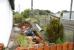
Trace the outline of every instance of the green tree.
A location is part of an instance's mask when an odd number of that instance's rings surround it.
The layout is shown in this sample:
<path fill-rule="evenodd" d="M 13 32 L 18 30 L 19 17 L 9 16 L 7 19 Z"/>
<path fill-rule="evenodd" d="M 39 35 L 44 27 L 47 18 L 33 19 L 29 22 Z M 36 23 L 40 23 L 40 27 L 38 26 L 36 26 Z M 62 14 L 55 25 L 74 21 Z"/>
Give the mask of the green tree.
<path fill-rule="evenodd" d="M 60 18 L 52 18 L 51 17 L 50 22 L 47 26 L 46 33 L 46 37 L 48 38 L 49 42 L 54 42 L 54 44 L 59 37 L 62 41 L 64 31 L 63 30 L 63 26 L 61 22 L 60 24 Z"/>

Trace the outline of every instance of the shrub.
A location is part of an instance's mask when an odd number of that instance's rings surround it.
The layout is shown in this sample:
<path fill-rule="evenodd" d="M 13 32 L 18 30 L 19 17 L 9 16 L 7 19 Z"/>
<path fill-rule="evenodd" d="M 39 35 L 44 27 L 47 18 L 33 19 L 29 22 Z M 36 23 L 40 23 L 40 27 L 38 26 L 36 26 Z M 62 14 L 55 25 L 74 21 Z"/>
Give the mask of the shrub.
<path fill-rule="evenodd" d="M 62 23 L 61 23 L 59 18 L 50 18 L 50 22 L 47 26 L 46 31 L 46 36 L 48 40 L 48 41 L 53 43 L 54 42 L 59 38 L 62 39 L 63 37 L 63 32 L 64 34 L 63 30 L 63 26 Z"/>
<path fill-rule="evenodd" d="M 27 47 L 28 45 L 28 40 L 26 36 L 20 34 L 20 35 L 17 36 L 16 41 L 20 46 L 21 47 Z"/>

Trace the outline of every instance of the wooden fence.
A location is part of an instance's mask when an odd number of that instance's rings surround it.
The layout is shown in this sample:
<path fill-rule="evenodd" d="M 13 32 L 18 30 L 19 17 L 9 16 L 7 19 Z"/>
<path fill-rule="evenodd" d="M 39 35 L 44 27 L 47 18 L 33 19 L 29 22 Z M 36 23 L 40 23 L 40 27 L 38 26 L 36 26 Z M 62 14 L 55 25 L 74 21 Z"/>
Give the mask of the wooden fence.
<path fill-rule="evenodd" d="M 51 46 L 46 45 L 42 47 L 35 48 L 35 47 L 27 49 L 21 48 L 23 49 L 18 48 L 20 47 L 16 48 L 16 50 L 74 50 L 74 43 L 63 43 L 65 44 L 61 44 L 49 45 Z"/>

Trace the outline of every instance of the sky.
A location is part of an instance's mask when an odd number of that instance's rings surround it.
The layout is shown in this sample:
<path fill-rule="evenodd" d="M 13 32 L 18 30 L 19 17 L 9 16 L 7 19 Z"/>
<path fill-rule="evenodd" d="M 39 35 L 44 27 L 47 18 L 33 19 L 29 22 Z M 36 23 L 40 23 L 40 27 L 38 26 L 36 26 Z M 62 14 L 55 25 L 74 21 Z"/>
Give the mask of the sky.
<path fill-rule="evenodd" d="M 69 11 L 70 10 L 70 2 L 71 2 L 71 0 L 33 0 L 33 4 L 35 5 L 33 6 L 34 9 L 43 9 L 43 10 L 49 10 L 53 12 L 58 12 L 58 11 L 67 10 Z M 15 0 L 15 11 L 19 11 L 20 12 L 23 11 L 24 9 L 28 9 L 31 8 L 31 0 Z M 73 11 L 74 11 L 74 3 L 73 3 Z M 73 2 L 74 2 L 74 1 Z"/>

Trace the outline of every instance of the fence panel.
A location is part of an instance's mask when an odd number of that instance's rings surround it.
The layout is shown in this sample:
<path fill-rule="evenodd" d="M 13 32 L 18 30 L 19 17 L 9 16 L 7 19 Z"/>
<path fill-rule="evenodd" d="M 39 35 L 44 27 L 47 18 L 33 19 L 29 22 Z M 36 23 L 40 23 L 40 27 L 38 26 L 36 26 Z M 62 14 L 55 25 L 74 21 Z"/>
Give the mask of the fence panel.
<path fill-rule="evenodd" d="M 69 44 L 68 43 L 64 43 L 63 46 L 63 50 L 68 50 L 68 46 Z"/>
<path fill-rule="evenodd" d="M 29 48 L 29 50 L 35 50 L 35 48 Z"/>
<path fill-rule="evenodd" d="M 50 50 L 50 47 L 48 46 L 44 46 L 44 50 Z"/>
<path fill-rule="evenodd" d="M 41 47 L 39 48 L 36 49 L 38 50 L 43 50 L 43 48 Z"/>
<path fill-rule="evenodd" d="M 31 50 L 74 50 L 74 43 L 63 43 L 65 44 L 61 44 L 49 45 L 51 46 L 46 45 L 42 47 L 37 48 L 33 47 L 34 48 L 30 48 L 28 49 Z M 27 49 L 22 48 L 24 47 L 17 47 L 16 50 L 29 50 Z"/>
<path fill-rule="evenodd" d="M 73 43 L 69 43 L 68 50 L 74 50 Z"/>
<path fill-rule="evenodd" d="M 63 48 L 62 44 L 57 44 L 57 50 L 63 50 Z"/>
<path fill-rule="evenodd" d="M 57 50 L 57 46 L 55 45 L 51 45 L 50 48 L 50 50 Z"/>

